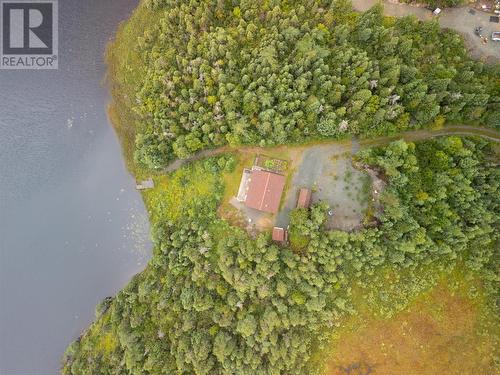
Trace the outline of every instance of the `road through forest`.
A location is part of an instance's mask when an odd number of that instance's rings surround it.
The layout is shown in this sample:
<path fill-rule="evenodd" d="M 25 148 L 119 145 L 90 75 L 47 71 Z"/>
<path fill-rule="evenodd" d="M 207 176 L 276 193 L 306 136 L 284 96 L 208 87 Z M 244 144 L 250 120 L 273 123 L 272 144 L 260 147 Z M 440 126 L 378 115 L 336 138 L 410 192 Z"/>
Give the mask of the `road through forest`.
<path fill-rule="evenodd" d="M 408 142 L 418 141 L 441 136 L 461 135 L 462 136 L 478 136 L 496 142 L 500 142 L 500 132 L 490 128 L 465 126 L 466 125 L 457 125 L 453 126 L 447 126 L 441 129 L 434 130 L 430 129 L 423 129 L 405 132 L 395 135 L 356 140 L 356 150 L 369 147 L 384 145 L 396 140 L 402 139 Z M 236 147 L 224 146 L 216 149 L 208 149 L 197 153 L 191 157 L 186 159 L 177 159 L 165 168 L 165 172 L 170 173 L 182 167 L 187 163 L 228 152 L 261 153 L 265 153 L 267 148 L 263 148 L 254 146 L 248 146 Z M 334 155 L 341 155 L 347 152 L 352 152 L 352 144 L 354 139 L 336 140 L 322 140 L 311 143 L 274 146 L 273 149 L 286 148 L 297 148 L 306 149 L 314 147 L 318 145 L 338 145 Z"/>

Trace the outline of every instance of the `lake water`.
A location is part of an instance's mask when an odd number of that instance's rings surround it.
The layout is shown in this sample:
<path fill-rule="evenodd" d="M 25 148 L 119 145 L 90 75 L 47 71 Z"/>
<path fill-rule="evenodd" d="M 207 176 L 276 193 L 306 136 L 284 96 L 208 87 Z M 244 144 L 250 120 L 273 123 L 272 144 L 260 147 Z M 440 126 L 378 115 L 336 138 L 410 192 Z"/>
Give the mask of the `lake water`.
<path fill-rule="evenodd" d="M 138 0 L 60 0 L 59 5 L 59 71 L 0 71 L 0 375 L 58 374 L 60 360 L 67 345 L 93 320 L 94 308 L 99 301 L 121 289 L 133 275 L 143 269 L 150 255 L 149 229 L 145 210 L 139 194 L 135 190 L 135 182 L 125 169 L 119 145 L 106 115 L 108 93 L 102 82 L 105 72 L 103 57 L 105 46 L 120 21 L 126 19 Z"/>

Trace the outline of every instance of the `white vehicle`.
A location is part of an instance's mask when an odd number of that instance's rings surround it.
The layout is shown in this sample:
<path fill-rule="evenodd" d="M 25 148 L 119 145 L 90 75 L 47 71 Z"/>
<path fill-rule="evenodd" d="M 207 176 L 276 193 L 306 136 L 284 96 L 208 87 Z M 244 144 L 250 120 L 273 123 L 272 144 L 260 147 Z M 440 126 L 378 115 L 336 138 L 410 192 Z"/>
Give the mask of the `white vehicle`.
<path fill-rule="evenodd" d="M 492 41 L 498 41 L 496 42 L 500 41 L 500 32 L 493 32 L 491 36 Z"/>

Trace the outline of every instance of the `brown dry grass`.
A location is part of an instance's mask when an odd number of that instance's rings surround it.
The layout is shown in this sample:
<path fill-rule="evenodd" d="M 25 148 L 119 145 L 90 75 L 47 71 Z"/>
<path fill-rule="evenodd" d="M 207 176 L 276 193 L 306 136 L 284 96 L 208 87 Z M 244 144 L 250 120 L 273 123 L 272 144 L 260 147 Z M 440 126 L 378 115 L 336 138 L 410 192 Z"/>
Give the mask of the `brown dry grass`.
<path fill-rule="evenodd" d="M 447 287 L 440 285 L 431 292 L 414 303 L 408 311 L 403 312 L 388 320 L 375 319 L 365 314 L 354 319 L 342 329 L 334 344 L 335 349 L 327 366 L 326 374 L 331 375 L 380 375 L 461 375 L 474 374 L 480 375 L 499 374 L 492 363 L 496 348 L 494 335 L 481 335 L 479 327 L 480 307 L 466 296 L 451 292 Z"/>

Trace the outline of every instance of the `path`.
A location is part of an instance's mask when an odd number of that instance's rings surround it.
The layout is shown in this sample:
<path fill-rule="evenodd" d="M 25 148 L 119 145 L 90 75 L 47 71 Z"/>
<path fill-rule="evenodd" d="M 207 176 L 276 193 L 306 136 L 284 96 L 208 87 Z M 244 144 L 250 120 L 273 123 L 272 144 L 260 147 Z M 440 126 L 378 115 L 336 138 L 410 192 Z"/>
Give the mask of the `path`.
<path fill-rule="evenodd" d="M 473 33 L 476 26 L 482 26 L 484 34 L 490 39 L 491 33 L 495 31 L 500 31 L 500 24 L 489 22 L 489 17 L 493 14 L 478 11 L 470 15 L 468 6 L 458 8 L 445 8 L 437 18 L 441 27 L 452 29 L 462 34 L 471 55 L 476 58 L 483 58 L 490 62 L 495 62 L 500 61 L 500 42 L 494 42 L 489 40 L 487 44 L 483 44 L 478 36 Z M 429 20 L 433 18 L 432 12 L 424 7 L 419 7 L 385 1 L 381 1 L 384 7 L 384 15 L 390 16 L 401 17 L 409 15 L 413 15 L 422 21 Z M 352 0 L 353 8 L 358 11 L 365 11 L 379 3 L 379 0 Z"/>
<path fill-rule="evenodd" d="M 453 135 L 474 136 L 479 136 L 496 142 L 500 142 L 500 132 L 493 129 L 480 127 L 474 127 L 462 125 L 456 125 L 454 126 L 448 126 L 438 130 L 424 129 L 413 131 L 404 132 L 393 136 L 386 136 L 360 140 L 357 148 L 363 148 L 387 144 L 395 140 L 402 139 L 406 141 L 416 141 L 441 136 Z M 174 171 L 191 162 L 228 152 L 249 152 L 256 153 L 261 152 L 265 153 L 267 149 L 253 146 L 234 148 L 229 146 L 220 147 L 220 148 L 204 150 L 187 159 L 177 159 L 165 168 L 165 172 L 169 173 Z M 341 155 L 347 152 L 351 152 L 351 141 L 347 140 L 326 140 L 315 143 L 318 144 L 336 146 L 335 151 L 333 155 Z M 280 147 L 292 148 L 294 147 L 307 148 L 312 146 L 305 144 L 300 146 L 277 146 Z"/>

